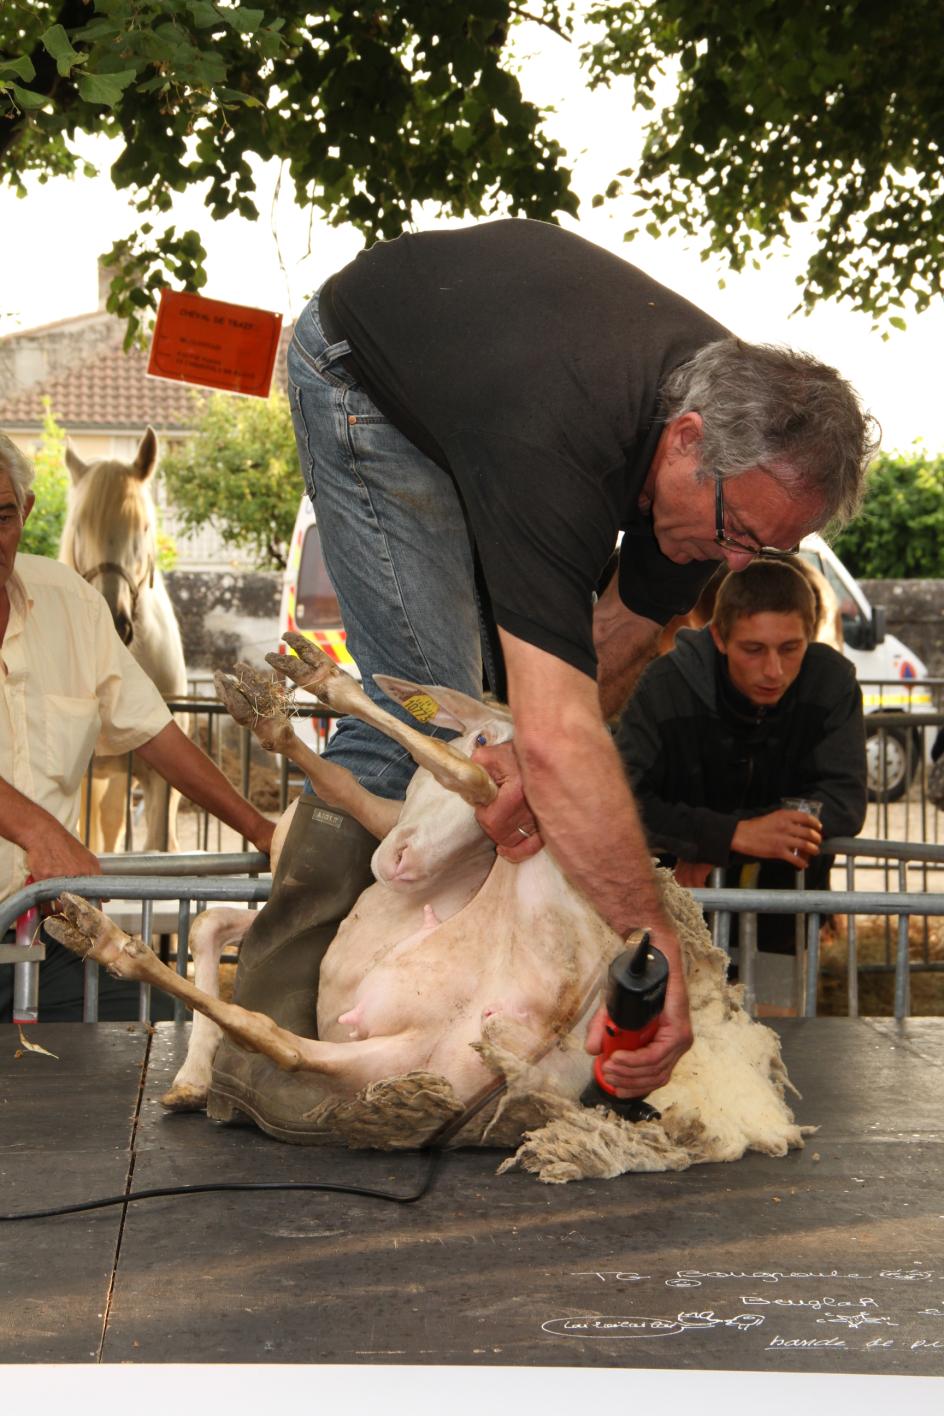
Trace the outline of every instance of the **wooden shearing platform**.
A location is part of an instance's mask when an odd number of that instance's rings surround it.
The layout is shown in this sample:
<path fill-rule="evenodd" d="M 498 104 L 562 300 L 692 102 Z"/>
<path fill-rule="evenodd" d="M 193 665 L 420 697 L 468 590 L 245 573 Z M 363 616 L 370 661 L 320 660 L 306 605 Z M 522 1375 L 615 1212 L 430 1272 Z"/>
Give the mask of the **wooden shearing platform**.
<path fill-rule="evenodd" d="M 940 1182 L 944 1150 L 944 1020 L 814 1020 L 777 1023 L 790 1073 L 803 1095 L 797 1117 L 821 1128 L 804 1149 L 781 1160 L 753 1154 L 734 1164 L 552 1187 L 520 1173 L 496 1177 L 500 1152 L 469 1151 L 447 1154 L 428 1194 L 411 1206 L 334 1193 L 237 1193 L 160 1199 L 64 1218 L 0 1226 L 0 1360 L 6 1363 L 322 1363 L 697 1369 L 769 1372 L 940 1376 L 944 1371 L 944 1205 Z M 1 1210 L 47 1208 L 126 1190 L 221 1180 L 325 1180 L 411 1192 L 426 1166 L 421 1157 L 282 1146 L 252 1129 L 219 1127 L 200 1116 L 165 1116 L 157 1101 L 183 1055 L 188 1025 L 80 1024 L 40 1027 L 32 1034 L 59 1058 L 17 1054 L 17 1030 L 0 1027 Z"/>

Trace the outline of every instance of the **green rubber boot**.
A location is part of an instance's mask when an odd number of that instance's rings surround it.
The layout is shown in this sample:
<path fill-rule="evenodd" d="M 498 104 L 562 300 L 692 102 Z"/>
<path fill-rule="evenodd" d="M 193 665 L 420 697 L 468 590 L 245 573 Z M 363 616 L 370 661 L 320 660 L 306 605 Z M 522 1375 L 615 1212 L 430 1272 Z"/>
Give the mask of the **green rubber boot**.
<path fill-rule="evenodd" d="M 317 993 L 321 962 L 341 923 L 371 880 L 370 860 L 378 841 L 348 814 L 326 806 L 315 794 L 301 796 L 278 863 L 269 901 L 258 914 L 242 942 L 233 1001 L 249 1009 L 266 1014 L 283 1027 L 302 1037 L 317 1038 Z M 250 1120 L 278 1139 L 301 1144 L 317 1142 L 318 1136 L 303 1119 L 326 1095 L 324 1080 L 316 1073 L 284 1073 L 270 1059 L 244 1050 L 224 1037 L 215 1056 L 206 1114 L 223 1122 Z"/>

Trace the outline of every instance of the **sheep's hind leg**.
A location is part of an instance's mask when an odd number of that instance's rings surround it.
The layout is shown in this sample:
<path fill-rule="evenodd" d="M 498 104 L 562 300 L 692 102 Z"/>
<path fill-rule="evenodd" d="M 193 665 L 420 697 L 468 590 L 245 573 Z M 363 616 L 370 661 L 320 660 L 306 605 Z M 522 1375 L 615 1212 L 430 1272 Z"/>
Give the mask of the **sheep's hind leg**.
<path fill-rule="evenodd" d="M 219 993 L 219 967 L 222 951 L 239 943 L 255 917 L 250 910 L 225 907 L 203 911 L 191 925 L 189 944 L 194 963 L 194 982 L 198 989 L 211 996 L 217 997 Z M 186 1058 L 177 1073 L 170 1088 L 160 1097 L 161 1104 L 171 1111 L 196 1111 L 205 1109 L 213 1061 L 222 1033 L 219 1025 L 203 1013 L 195 1012 Z"/>
<path fill-rule="evenodd" d="M 355 1090 L 384 1071 L 394 1041 L 402 1045 L 408 1038 L 372 1038 L 354 1044 L 338 1044 L 300 1037 L 277 1025 L 271 1018 L 209 995 L 162 963 L 141 938 L 131 937 L 85 900 L 66 892 L 59 898 L 63 913 L 48 920 L 47 928 L 54 938 L 80 956 L 94 959 L 116 977 L 146 982 L 182 1000 L 187 1007 L 208 1017 L 243 1048 L 270 1058 L 281 1069 L 288 1072 L 308 1071 L 329 1074 L 342 1081 L 342 1089 Z"/>
<path fill-rule="evenodd" d="M 80 897 L 65 892 L 60 898 L 63 914 L 49 918 L 47 929 L 54 938 L 80 956 L 91 958 L 105 967 L 116 977 L 146 982 L 183 1001 L 187 1007 L 208 1017 L 245 1049 L 269 1056 L 279 1067 L 291 1072 L 312 1063 L 304 1061 L 298 1045 L 305 1047 L 305 1041 L 279 1027 L 268 1017 L 222 1001 L 204 992 L 161 962 L 149 946 L 139 938 L 130 937 L 103 914 Z"/>

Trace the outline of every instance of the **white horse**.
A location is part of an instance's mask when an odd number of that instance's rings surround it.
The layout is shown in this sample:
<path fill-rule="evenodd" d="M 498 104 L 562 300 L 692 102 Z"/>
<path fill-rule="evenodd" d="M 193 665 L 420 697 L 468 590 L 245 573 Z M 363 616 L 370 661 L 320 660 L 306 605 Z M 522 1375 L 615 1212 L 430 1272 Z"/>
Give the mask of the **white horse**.
<path fill-rule="evenodd" d="M 156 514 L 148 484 L 157 463 L 157 437 L 149 426 L 131 464 L 105 459 L 86 464 L 69 448 L 65 458 L 72 482 L 68 512 L 60 548 L 60 559 L 98 588 L 108 604 L 118 634 L 166 700 L 184 695 L 188 686 L 179 624 L 157 565 Z M 93 765 L 92 816 L 88 844 L 95 853 L 116 849 L 123 822 L 128 758 L 95 756 Z M 147 828 L 146 850 L 177 850 L 176 817 L 180 794 L 136 755 L 132 758 L 132 774 L 143 787 Z"/>

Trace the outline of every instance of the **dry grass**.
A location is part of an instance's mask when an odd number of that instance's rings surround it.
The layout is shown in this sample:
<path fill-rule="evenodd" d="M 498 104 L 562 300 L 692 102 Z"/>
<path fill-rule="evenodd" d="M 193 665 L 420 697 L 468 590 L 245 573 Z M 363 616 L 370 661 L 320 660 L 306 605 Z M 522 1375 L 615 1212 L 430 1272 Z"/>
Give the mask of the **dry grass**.
<path fill-rule="evenodd" d="M 280 774 L 278 768 L 265 766 L 251 760 L 249 770 L 249 783 L 248 798 L 252 805 L 263 814 L 275 817 L 280 813 Z M 238 791 L 242 792 L 242 780 L 239 753 L 225 749 L 215 755 L 222 772 Z M 181 803 L 181 811 L 199 813 L 203 810 L 184 798 Z M 289 784 L 288 802 L 299 795 L 300 787 Z"/>
<path fill-rule="evenodd" d="M 260 749 L 251 739 L 250 750 L 248 799 L 262 814 L 277 815 L 280 811 L 280 769 L 271 755 Z M 195 737 L 200 747 L 209 753 L 226 777 L 238 791 L 242 792 L 242 771 L 238 729 L 227 720 L 218 728 L 219 738 L 208 748 L 206 724 L 201 722 Z M 281 692 L 280 682 L 256 682 L 252 685 L 256 691 L 252 707 L 262 716 L 269 714 L 275 705 L 291 715 L 293 698 Z M 289 786 L 289 803 L 299 794 L 300 788 Z M 200 810 L 185 800 L 181 805 L 184 810 Z"/>
<path fill-rule="evenodd" d="M 894 973 L 863 973 L 861 966 L 894 963 L 897 944 L 898 920 L 878 917 L 859 917 L 857 923 L 857 943 L 859 963 L 859 1013 L 864 1016 L 894 1016 Z M 847 941 L 845 919 L 839 918 L 836 930 L 824 931 L 822 942 L 818 1010 L 822 1015 L 845 1016 L 847 1012 Z M 944 963 L 944 921 L 938 918 L 924 919 L 911 919 L 909 930 L 910 954 L 913 965 L 926 960 Z M 911 1014 L 915 1016 L 944 1016 L 944 972 L 918 972 L 911 975 Z"/>

